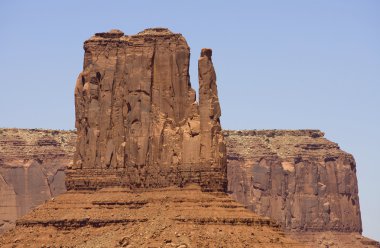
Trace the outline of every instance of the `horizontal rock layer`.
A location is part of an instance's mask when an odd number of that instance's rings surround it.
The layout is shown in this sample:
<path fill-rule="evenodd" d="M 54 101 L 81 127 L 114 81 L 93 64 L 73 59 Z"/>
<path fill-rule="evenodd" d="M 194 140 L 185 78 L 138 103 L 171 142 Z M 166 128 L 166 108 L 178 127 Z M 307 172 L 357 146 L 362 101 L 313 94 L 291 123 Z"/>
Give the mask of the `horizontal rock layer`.
<path fill-rule="evenodd" d="M 224 131 L 226 138 L 228 153 L 228 187 L 234 198 L 238 201 L 248 206 L 248 208 L 261 215 L 268 216 L 276 220 L 287 230 L 304 231 L 319 231 L 330 230 L 346 232 L 361 232 L 362 228 L 359 202 L 355 160 L 351 155 L 341 150 L 338 145 L 324 138 L 324 134 L 317 130 L 264 130 L 254 131 Z"/>
<path fill-rule="evenodd" d="M 0 237 L 0 247 L 24 247 L 32 244 L 39 247 L 43 246 L 66 247 L 211 247 L 249 247 L 253 244 L 257 247 L 307 247 L 287 237 L 279 230 L 277 225 L 268 218 L 261 217 L 247 210 L 242 206 L 223 193 L 203 193 L 198 185 L 182 188 L 165 188 L 161 190 L 127 191 L 119 189 L 106 189 L 88 192 L 70 191 L 59 196 L 38 208 L 19 220 L 15 229 Z"/>

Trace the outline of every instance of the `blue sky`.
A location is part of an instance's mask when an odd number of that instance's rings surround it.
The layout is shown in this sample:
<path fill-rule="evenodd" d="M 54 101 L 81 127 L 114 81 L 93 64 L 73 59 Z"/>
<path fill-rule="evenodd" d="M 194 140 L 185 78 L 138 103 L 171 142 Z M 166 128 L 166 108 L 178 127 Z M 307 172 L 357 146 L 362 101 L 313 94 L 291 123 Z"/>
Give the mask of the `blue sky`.
<path fill-rule="evenodd" d="M 380 240 L 380 166 L 379 162 L 380 140 L 380 0 L 330 0 L 194 1 L 60 1 L 6 1 L 0 1 L 0 88 L 0 127 L 74 129 L 74 105 L 73 92 L 76 78 L 82 68 L 83 56 L 82 42 L 94 33 L 116 28 L 123 30 L 127 34 L 134 34 L 148 27 L 166 27 L 185 36 L 192 50 L 191 77 L 193 87 L 197 89 L 197 60 L 201 47 L 213 48 L 213 60 L 217 72 L 219 95 L 222 107 L 222 126 L 228 129 L 320 129 L 326 133 L 326 137 L 336 142 L 345 150 L 356 156 L 361 208 L 365 235 Z"/>

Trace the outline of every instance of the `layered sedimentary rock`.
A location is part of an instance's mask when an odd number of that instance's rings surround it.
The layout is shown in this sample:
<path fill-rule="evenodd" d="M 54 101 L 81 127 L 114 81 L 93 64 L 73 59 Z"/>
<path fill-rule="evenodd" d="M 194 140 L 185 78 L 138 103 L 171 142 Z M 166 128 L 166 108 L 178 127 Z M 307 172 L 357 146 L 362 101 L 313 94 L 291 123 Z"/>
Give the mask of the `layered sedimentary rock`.
<path fill-rule="evenodd" d="M 113 30 L 107 33 L 98 33 L 84 43 L 85 55 L 83 72 L 79 75 L 75 90 L 76 126 L 78 135 L 77 144 L 73 167 L 67 173 L 66 185 L 70 189 L 95 189 L 104 187 L 119 186 L 134 188 L 154 188 L 174 185 L 181 186 L 191 183 L 199 183 L 204 191 L 223 191 L 227 188 L 225 147 L 219 119 L 221 113 L 218 99 L 215 74 L 212 63 L 210 49 L 203 49 L 199 60 L 200 98 L 197 104 L 195 91 L 191 87 L 189 76 L 189 68 L 190 50 L 183 36 L 162 28 L 144 30 L 137 35 L 125 36 L 121 31 Z"/>
<path fill-rule="evenodd" d="M 181 188 L 176 187 L 156 189 L 145 189 L 140 192 L 134 192 L 119 188 L 115 189 L 108 188 L 97 191 L 84 192 L 70 191 L 57 197 L 18 220 L 16 228 L 0 237 L 0 247 L 27 247 L 31 244 L 35 247 L 175 247 L 179 248 L 196 247 L 306 247 L 301 244 L 286 237 L 279 229 L 277 225 L 268 218 L 259 216 L 249 211 L 222 192 L 202 192 L 198 184 Z"/>
<path fill-rule="evenodd" d="M 16 219 L 30 211 L 30 209 L 40 205 L 48 199 L 66 191 L 64 182 L 65 176 L 64 169 L 72 162 L 76 133 L 69 131 L 64 131 L 29 129 L 0 129 L 0 233 L 5 230 L 13 226 Z"/>
<path fill-rule="evenodd" d="M 22 150 L 18 153 L 19 142 L 13 142 L 15 133 L 20 137 L 33 137 L 33 139 L 28 138 L 28 140 L 40 140 L 47 134 L 52 135 L 57 142 L 65 141 L 65 145 L 54 146 L 55 151 L 50 150 L 50 156 L 64 152 L 66 158 L 72 158 L 75 147 L 73 142 L 76 138 L 75 132 L 58 131 L 50 130 L 19 130 L 15 129 L 7 130 L 2 129 L 2 140 L 1 151 L 14 151 L 6 154 L 13 156 L 13 161 L 23 161 L 24 156 Z M 274 137 L 273 133 L 284 133 L 286 132 L 276 130 L 258 131 L 253 130 L 251 131 L 225 131 L 228 136 L 225 138 L 228 149 L 227 149 L 230 165 L 234 167 L 228 171 L 229 178 L 233 177 L 236 178 L 238 174 L 242 178 L 242 173 L 246 173 L 243 164 L 244 157 L 249 164 L 248 156 L 252 156 L 252 151 L 256 149 L 255 146 L 260 143 L 252 141 L 253 137 L 261 133 L 258 137 L 264 138 L 268 135 L 272 138 Z M 299 231 L 287 233 L 291 237 L 312 247 L 378 247 L 379 243 L 361 236 L 358 232 L 341 232 L 333 231 L 325 227 L 324 230 L 316 232 Z M 3 230 L 14 226 L 15 221 L 13 217 L 11 221 L 8 217 L 17 212 L 16 208 L 24 208 L 24 212 L 29 211 L 28 206 L 22 205 L 22 201 L 16 201 L 14 205 L 8 204 L 2 204 L 0 212 L 4 213 L 1 220 L 3 224 Z M 296 131 L 286 131 L 289 135 L 295 137 L 286 137 L 291 142 L 296 142 L 293 140 L 298 139 L 297 144 L 306 137 L 314 136 L 315 138 L 308 140 L 316 143 L 320 139 L 324 139 L 319 131 Z M 12 179 L 13 183 L 17 183 L 24 186 L 24 182 L 33 182 L 33 185 L 40 185 L 47 181 L 43 178 L 36 178 L 29 174 L 21 179 L 19 177 Z M 35 149 L 28 155 L 35 159 L 41 160 L 46 154 L 43 149 L 49 148 L 45 146 L 34 146 L 30 145 L 23 148 Z M 229 188 L 237 188 L 246 189 L 246 192 L 249 192 L 249 180 L 240 181 L 240 180 L 229 181 Z M 46 189 L 28 190 L 28 195 L 23 197 L 31 199 L 36 197 L 44 201 L 50 198 L 50 194 L 32 194 L 38 190 L 41 192 L 46 192 Z M 249 199 L 249 195 L 246 193 L 246 197 L 241 197 L 240 200 L 242 203 L 247 204 L 251 210 L 253 204 L 260 204 L 260 198 Z M 62 240 L 57 242 L 64 242 L 63 239 L 68 238 L 54 228 L 56 227 L 49 227 L 46 235 L 57 235 L 60 233 L 58 240 Z M 55 177 L 54 184 L 59 184 L 58 188 L 64 187 L 64 179 L 60 177 Z M 0 194 L 6 198 L 1 198 L 7 200 L 3 202 L 9 203 L 9 197 L 5 197 L 7 191 L 7 187 L 1 187 Z M 75 235 L 89 234 L 89 228 L 84 226 L 84 228 L 75 232 Z M 28 233 L 32 228 L 36 228 L 42 232 L 46 229 L 35 226 L 23 229 L 23 233 Z M 278 143 L 276 147 L 283 150 L 293 146 L 289 146 L 284 143 Z M 52 162 L 50 170 L 55 175 L 54 168 L 56 168 Z M 3 152 L 2 160 L 7 159 L 9 162 L 11 159 L 6 157 Z M 263 157 L 271 158 L 273 153 L 269 153 Z M 51 220 L 52 224 L 58 225 L 59 222 L 54 222 L 52 217 Z M 277 218 L 276 221 L 280 224 L 282 223 L 281 218 Z M 107 209 L 113 204 L 108 202 Z M 63 167 L 65 163 L 58 159 Z M 115 201 L 114 205 L 123 205 Z M 103 230 L 112 230 L 105 226 Z M 290 205 L 290 212 L 295 205 Z M 62 173 L 61 169 L 59 169 L 57 174 Z M 10 167 L 19 170 L 17 166 Z M 140 203 L 135 202 L 132 207 Z M 65 225 L 74 225 L 67 222 Z M 103 193 L 109 195 L 109 191 Z M 202 240 L 207 240 L 204 236 Z M 96 221 L 92 222 L 95 226 Z M 180 191 L 184 193 L 189 191 Z M 236 200 L 236 191 L 234 196 Z M 310 157 L 315 155 L 309 154 Z M 59 200 L 59 204 L 63 203 Z M 272 219 L 276 216 L 272 215 Z M 288 226 L 285 230 L 289 230 Z M 119 233 L 115 236 L 123 234 Z M 240 192 L 241 196 L 244 193 Z M 29 240 L 30 238 L 23 237 Z M 104 208 L 107 206 L 103 204 Z M 173 241 L 173 243 L 180 241 Z"/>
<path fill-rule="evenodd" d="M 353 156 L 341 150 L 338 145 L 324 138 L 324 134 L 317 130 L 268 130 L 256 131 L 225 131 L 226 139 L 228 146 L 228 183 L 229 190 L 237 201 L 244 203 L 248 208 L 261 215 L 268 216 L 279 222 L 286 230 L 299 231 L 328 231 L 357 232 L 361 233 L 362 229 L 356 173 L 356 165 Z"/>

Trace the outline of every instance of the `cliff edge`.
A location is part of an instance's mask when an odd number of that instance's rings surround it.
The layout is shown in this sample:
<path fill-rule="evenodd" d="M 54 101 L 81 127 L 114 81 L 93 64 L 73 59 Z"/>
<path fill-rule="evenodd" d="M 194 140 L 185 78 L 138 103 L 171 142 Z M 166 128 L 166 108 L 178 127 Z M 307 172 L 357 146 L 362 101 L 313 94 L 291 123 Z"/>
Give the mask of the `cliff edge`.
<path fill-rule="evenodd" d="M 66 188 L 64 184 L 65 172 L 66 167 L 72 163 L 73 155 L 75 148 L 75 142 L 76 134 L 72 131 L 45 130 L 37 129 L 21 129 L 9 128 L 0 130 L 0 233 L 3 231 L 13 227 L 17 218 L 26 214 L 33 208 L 43 203 L 52 197 L 56 196 L 65 192 Z"/>
<path fill-rule="evenodd" d="M 224 131 L 228 146 L 228 172 L 229 190 L 237 201 L 244 203 L 251 210 L 261 215 L 268 216 L 276 220 L 287 230 L 300 231 L 317 231 L 362 232 L 362 228 L 356 172 L 356 164 L 352 155 L 341 150 L 337 144 L 324 138 L 324 133 L 318 130 L 248 130 L 244 131 Z"/>

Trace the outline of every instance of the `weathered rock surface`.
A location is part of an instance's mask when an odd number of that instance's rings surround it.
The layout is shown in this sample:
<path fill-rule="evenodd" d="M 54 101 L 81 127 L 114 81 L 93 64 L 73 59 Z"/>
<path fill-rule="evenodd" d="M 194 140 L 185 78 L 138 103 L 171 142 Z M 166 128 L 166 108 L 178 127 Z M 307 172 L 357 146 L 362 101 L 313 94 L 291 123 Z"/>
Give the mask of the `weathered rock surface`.
<path fill-rule="evenodd" d="M 16 219 L 30 211 L 30 209 L 35 207 L 41 204 L 51 197 L 58 195 L 66 191 L 64 181 L 65 175 L 64 170 L 72 161 L 76 134 L 74 132 L 68 131 L 13 129 L 0 129 L 0 233 L 5 230 L 13 226 Z"/>
<path fill-rule="evenodd" d="M 312 232 L 308 231 L 296 232 L 286 232 L 286 235 L 290 235 L 290 237 L 310 246 L 311 247 L 326 247 L 327 244 L 330 247 L 377 247 L 379 246 L 377 242 L 366 238 L 362 236 L 357 232 L 338 232 L 325 229 L 325 231 Z M 62 150 L 67 158 L 72 158 L 74 151 L 74 140 L 77 138 L 75 132 L 39 130 L 22 130 L 12 129 L 9 133 L 8 129 L 2 129 L 0 131 L 3 135 L 1 139 L 7 142 L 2 142 L 0 147 L 1 151 L 14 151 L 11 153 L 6 154 L 14 156 L 12 161 L 20 161 L 20 158 L 24 156 L 22 152 L 18 153 L 14 152 L 18 150 L 17 142 L 11 142 L 15 134 L 20 137 L 25 137 L 32 136 L 34 139 L 28 138 L 28 140 L 39 140 L 47 134 L 53 136 L 57 142 L 66 140 L 66 144 L 61 146 Z M 232 148 L 227 150 L 229 159 L 230 157 L 229 163 L 234 160 L 230 158 L 238 156 L 247 158 L 247 157 L 253 155 L 250 153 L 253 146 L 250 136 L 238 131 L 226 131 L 229 133 L 234 133 L 236 134 L 231 134 L 225 138 L 227 146 Z M 48 239 L 48 234 L 58 238 L 54 241 L 63 242 L 67 237 L 53 227 L 49 227 L 46 229 L 36 226 L 30 227 L 23 227 L 22 232 L 26 235 L 22 236 L 27 240 L 31 241 L 31 237 L 27 237 L 26 233 L 29 233 L 32 229 L 36 229 L 40 232 L 45 233 L 40 238 L 40 240 Z M 99 229 L 90 229 L 84 225 L 83 228 L 75 232 L 73 237 L 75 236 L 88 235 L 91 233 L 97 236 L 104 232 L 114 230 L 112 226 L 105 226 Z M 19 201 L 9 209 L 10 204 L 2 204 L 0 212 L 5 213 L 5 219 L 0 219 L 4 222 L 10 215 L 16 211 L 15 208 L 21 208 L 21 202 Z M 27 147 L 34 149 L 32 153 L 26 153 L 35 159 L 39 159 L 47 155 L 39 149 L 45 149 L 48 147 L 42 146 L 43 147 L 25 146 L 24 149 Z M 294 139 L 303 138 L 303 131 L 285 131 L 295 135 Z M 60 185 L 59 188 L 64 186 L 64 179 L 59 177 L 54 179 L 54 182 Z M 38 194 L 38 198 L 43 198 L 43 201 L 48 200 L 51 196 L 48 194 Z M 30 194 L 36 190 L 30 190 L 26 192 L 27 196 L 24 197 L 31 199 L 37 195 L 33 194 Z M 117 202 L 101 205 L 108 210 L 112 204 L 117 205 L 124 205 Z M 236 176 L 236 174 L 232 174 L 239 171 L 239 166 L 233 170 L 229 170 L 229 176 Z M 14 220 L 11 220 L 2 227 L 14 227 Z M 0 193 L 2 197 L 6 195 L 7 189 L 2 187 Z M 257 131 L 262 133 L 279 132 L 281 131 L 269 130 L 267 131 Z M 144 204 L 140 202 L 134 202 L 132 208 Z M 12 160 L 2 153 L 2 160 L 6 159 L 6 160 L 10 161 Z M 116 232 L 114 236 L 124 237 L 122 233 Z M 57 154 L 61 154 L 61 150 L 58 149 L 58 147 L 54 147 Z M 239 185 L 235 187 L 241 187 L 241 182 L 235 181 L 233 183 Z M 30 177 L 26 176 L 22 180 L 30 181 Z M 62 225 L 77 225 L 70 222 Z M 56 174 L 53 169 L 58 167 L 53 165 L 52 174 Z M 51 222 L 56 225 L 59 222 L 54 222 L 51 217 Z M 34 182 L 34 185 L 42 184 L 38 182 Z M 251 135 L 255 134 L 256 131 L 251 131 Z M 316 131 L 306 131 L 310 134 Z M 238 153 L 233 149 L 235 146 L 238 151 Z M 85 195 L 83 191 L 80 195 L 81 196 Z M 25 212 L 30 210 L 25 207 Z M 21 227 L 17 227 L 20 232 L 21 232 Z M 36 178 L 32 180 L 42 180 L 38 178 Z M 77 242 L 84 242 L 84 239 L 80 239 L 82 240 Z M 72 199 L 76 202 L 77 197 Z M 13 166 L 10 168 L 17 168 L 17 166 Z M 276 222 L 281 223 L 278 218 Z M 43 156 L 40 158 L 38 156 L 39 154 Z M 108 191 L 103 194 L 107 194 L 110 192 Z M 10 199 L 8 198 L 0 198 L 0 199 Z M 62 162 L 63 166 L 67 165 Z M 53 156 L 52 152 L 49 156 Z M 45 178 L 41 181 L 45 182 Z M 234 185 L 230 184 L 230 188 Z M 184 193 L 188 191 L 180 191 Z M 74 230 L 70 229 L 70 233 Z M 43 192 L 47 190 L 40 190 Z M 320 136 L 315 134 L 314 136 Z M 14 179 L 13 182 L 17 182 Z M 46 219 L 45 222 L 49 222 Z M 238 144 L 235 142 L 239 141 Z M 238 137 L 233 137 L 235 135 Z M 235 164 L 236 166 L 240 164 Z M 247 202 L 242 203 L 247 204 Z"/>
<path fill-rule="evenodd" d="M 70 191 L 39 207 L 24 217 L 18 220 L 16 228 L 0 237 L 0 247 L 27 247 L 32 244 L 36 247 L 178 247 L 253 247 L 282 247 L 306 247 L 301 244 L 286 237 L 269 218 L 261 217 L 247 210 L 224 193 L 201 192 L 199 185 L 189 187 L 156 189 L 134 192 L 110 188 L 91 192 Z"/>
<path fill-rule="evenodd" d="M 317 130 L 263 130 L 261 131 L 225 131 L 228 148 L 228 174 L 229 190 L 236 200 L 248 206 L 248 208 L 261 215 L 268 216 L 278 221 L 285 229 L 295 231 L 328 231 L 357 232 L 361 233 L 362 229 L 356 173 L 356 165 L 353 156 L 341 150 L 338 145 L 324 138 L 324 134 Z"/>
<path fill-rule="evenodd" d="M 218 99 L 215 74 L 212 63 L 210 49 L 202 50 L 199 66 L 200 100 L 196 103 L 196 93 L 191 87 L 189 76 L 189 68 L 190 50 L 183 36 L 162 28 L 146 29 L 137 35 L 125 36 L 121 31 L 113 30 L 107 33 L 99 33 L 85 42 L 84 46 L 85 52 L 83 72 L 79 75 L 75 90 L 76 124 L 78 135 L 73 168 L 67 172 L 66 186 L 70 189 L 95 189 L 104 187 L 121 186 L 133 188 L 148 188 L 165 187 L 173 185 L 182 186 L 191 183 L 199 183 L 204 191 L 225 191 L 227 186 L 226 175 L 226 154 L 219 118 L 221 113 Z"/>

